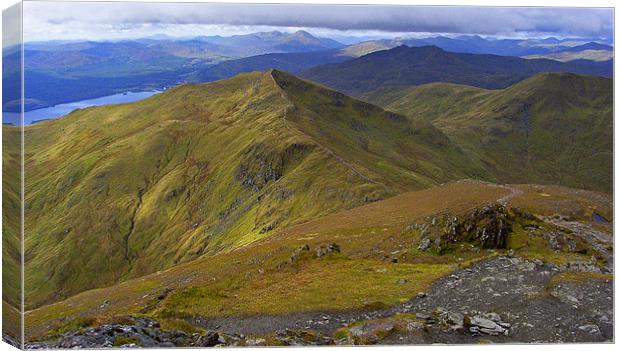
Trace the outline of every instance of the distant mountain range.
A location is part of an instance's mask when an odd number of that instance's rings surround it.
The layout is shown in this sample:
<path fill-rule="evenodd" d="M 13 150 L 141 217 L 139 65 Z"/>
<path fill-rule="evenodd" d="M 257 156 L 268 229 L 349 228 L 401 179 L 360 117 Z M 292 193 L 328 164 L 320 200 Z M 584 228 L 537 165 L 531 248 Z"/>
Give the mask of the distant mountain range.
<path fill-rule="evenodd" d="M 301 73 L 302 77 L 318 82 L 345 93 L 358 96 L 380 88 L 417 85 L 435 82 L 442 82 L 462 84 L 490 89 L 504 88 L 538 73 L 545 72 L 569 72 L 610 77 L 613 69 L 612 62 L 594 63 L 566 63 L 545 59 L 532 59 L 484 54 L 468 54 L 448 52 L 435 46 L 415 47 L 400 46 L 395 48 L 371 53 L 361 57 L 340 63 L 328 64 L 315 67 Z"/>
<path fill-rule="evenodd" d="M 374 40 L 366 41 L 348 46 L 343 51 L 347 56 L 358 57 L 375 51 L 388 49 L 404 45 L 412 47 L 429 46 L 437 46 L 447 51 L 460 53 L 493 54 L 505 56 L 517 56 L 540 55 L 563 52 L 578 52 L 586 50 L 596 50 L 613 51 L 613 46 L 596 42 L 586 42 L 576 39 L 570 39 L 560 40 L 555 38 L 539 39 L 486 39 L 479 36 L 466 36 L 452 37 L 437 36 L 426 38 L 403 38 Z"/>
<path fill-rule="evenodd" d="M 316 37 L 305 31 L 285 33 L 275 31 L 225 37 L 219 36 L 201 36 L 189 38 L 177 38 L 164 35 L 157 35 L 140 39 L 102 42 L 86 41 L 58 41 L 25 43 L 25 81 L 30 88 L 26 90 L 26 110 L 102 96 L 121 92 L 147 90 L 173 86 L 183 82 L 202 82 L 228 78 L 242 72 L 275 68 L 296 73 L 324 64 L 341 62 L 377 51 L 404 45 L 415 47 L 433 45 L 448 51 L 480 54 L 484 53 L 532 58 L 547 58 L 560 61 L 580 61 L 573 64 L 588 65 L 596 61 L 601 63 L 591 72 L 585 69 L 569 69 L 570 72 L 601 74 L 606 75 L 610 71 L 613 48 L 606 44 L 573 39 L 561 39 L 524 40 L 512 39 L 492 40 L 477 36 L 437 37 L 418 39 L 381 39 L 356 43 L 353 37 L 343 37 L 344 41 L 354 44 L 346 45 L 329 38 Z M 19 66 L 19 53 L 6 51 L 4 83 L 10 87 L 12 81 L 18 81 L 19 70 L 9 70 L 10 66 Z M 19 98 L 19 89 L 10 89 L 2 96 L 7 110 L 11 110 Z"/>
<path fill-rule="evenodd" d="M 163 36 L 133 40 L 103 42 L 85 41 L 61 41 L 26 43 L 24 54 L 25 81 L 30 88 L 26 90 L 27 110 L 133 90 L 159 89 L 188 81 L 197 82 L 197 72 L 202 72 L 212 65 L 228 60 L 275 53 L 293 53 L 332 50 L 345 46 L 331 39 L 315 37 L 304 31 L 289 33 L 274 31 L 227 37 L 210 36 L 182 39 L 173 39 Z M 311 67 L 311 61 L 319 64 L 344 60 L 334 56 L 331 60 L 318 59 L 320 54 L 305 58 L 293 56 L 296 61 L 303 60 L 305 64 L 295 63 L 299 70 Z M 14 50 L 3 57 L 6 66 L 19 66 L 21 53 Z M 9 102 L 19 99 L 19 89 L 13 89 L 3 97 L 6 106 L 12 106 Z M 19 81 L 19 70 L 14 70 L 13 75 L 3 75 L 3 80 L 9 87 L 12 81 Z M 212 75 L 226 78 L 232 76 L 220 73 L 232 68 L 220 67 Z M 269 69 L 269 63 L 249 65 L 254 69 Z M 282 69 L 292 69 L 290 65 L 282 65 Z M 206 77 L 210 75 L 205 73 L 200 75 Z"/>

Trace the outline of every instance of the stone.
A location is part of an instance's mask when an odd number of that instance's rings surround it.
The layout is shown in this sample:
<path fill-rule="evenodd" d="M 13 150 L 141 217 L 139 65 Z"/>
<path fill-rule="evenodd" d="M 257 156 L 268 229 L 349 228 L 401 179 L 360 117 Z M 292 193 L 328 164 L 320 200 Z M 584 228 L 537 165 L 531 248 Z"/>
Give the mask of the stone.
<path fill-rule="evenodd" d="M 220 336 L 217 332 L 211 331 L 207 331 L 204 335 L 199 338 L 197 342 L 198 346 L 205 347 L 212 347 L 221 343 L 220 340 Z"/>
<path fill-rule="evenodd" d="M 266 340 L 261 338 L 257 338 L 255 339 L 250 339 L 246 340 L 245 345 L 246 346 L 265 346 L 266 344 Z"/>
<path fill-rule="evenodd" d="M 479 327 L 479 331 L 486 334 L 493 335 L 497 335 L 501 333 L 503 334 L 506 330 L 506 329 L 502 327 L 493 321 L 489 319 L 483 317 L 478 314 L 470 319 L 471 325 Z"/>
<path fill-rule="evenodd" d="M 578 329 L 585 332 L 589 334 L 601 334 L 600 329 L 597 325 L 593 324 L 587 324 L 585 325 L 579 326 Z"/>
<path fill-rule="evenodd" d="M 422 251 L 426 251 L 430 249 L 431 243 L 431 242 L 430 238 L 426 237 L 421 240 L 419 246 L 418 244 L 418 249 Z"/>

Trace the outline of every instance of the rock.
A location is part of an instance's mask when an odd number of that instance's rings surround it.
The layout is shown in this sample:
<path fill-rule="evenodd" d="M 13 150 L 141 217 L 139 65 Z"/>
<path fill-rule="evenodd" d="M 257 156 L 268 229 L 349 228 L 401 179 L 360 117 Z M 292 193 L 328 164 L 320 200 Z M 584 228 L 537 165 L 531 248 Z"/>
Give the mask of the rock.
<path fill-rule="evenodd" d="M 589 272 L 598 273 L 602 273 L 602 270 L 591 262 L 585 261 L 571 261 L 566 264 L 566 269 L 570 271 Z"/>
<path fill-rule="evenodd" d="M 463 327 L 464 323 L 464 315 L 460 313 L 456 312 L 445 311 L 441 313 L 440 314 L 438 318 L 439 322 L 439 323 L 449 326 L 458 326 Z"/>
<path fill-rule="evenodd" d="M 200 336 L 196 344 L 198 344 L 195 346 L 206 347 L 212 347 L 217 345 L 221 343 L 220 340 L 220 336 L 217 332 L 211 331 L 207 331 L 204 335 Z"/>
<path fill-rule="evenodd" d="M 589 334 L 599 334 L 601 333 L 600 329 L 597 325 L 593 324 L 588 324 L 580 326 L 579 325 L 578 329 L 585 332 Z"/>
<path fill-rule="evenodd" d="M 501 320 L 500 316 L 496 313 L 486 313 L 485 312 L 484 317 L 492 321 L 497 322 L 501 322 Z"/>
<path fill-rule="evenodd" d="M 323 245 L 319 246 L 316 250 L 316 257 L 318 258 L 334 253 L 340 253 L 340 247 L 338 244 L 334 243 L 329 243 L 331 244 Z"/>
<path fill-rule="evenodd" d="M 261 338 L 258 338 L 254 339 L 247 339 L 245 342 L 245 346 L 265 346 L 266 344 L 266 340 Z"/>
<path fill-rule="evenodd" d="M 408 331 L 412 331 L 424 328 L 425 324 L 420 322 L 414 321 L 412 322 L 408 322 L 406 327 Z"/>
<path fill-rule="evenodd" d="M 400 278 L 397 283 L 400 285 L 404 285 L 404 284 L 408 283 L 408 280 L 404 279 L 405 278 Z"/>
<path fill-rule="evenodd" d="M 428 295 L 424 292 L 418 292 L 416 297 L 419 299 L 422 298 L 426 297 Z"/>
<path fill-rule="evenodd" d="M 418 248 L 418 249 L 422 251 L 426 251 L 430 249 L 431 243 L 431 242 L 430 238 L 426 237 L 420 241 Z"/>
<path fill-rule="evenodd" d="M 497 335 L 506 333 L 507 329 L 499 325 L 495 321 L 486 318 L 480 315 L 476 315 L 470 319 L 471 325 L 479 328 L 479 332 L 484 333 L 490 335 Z"/>

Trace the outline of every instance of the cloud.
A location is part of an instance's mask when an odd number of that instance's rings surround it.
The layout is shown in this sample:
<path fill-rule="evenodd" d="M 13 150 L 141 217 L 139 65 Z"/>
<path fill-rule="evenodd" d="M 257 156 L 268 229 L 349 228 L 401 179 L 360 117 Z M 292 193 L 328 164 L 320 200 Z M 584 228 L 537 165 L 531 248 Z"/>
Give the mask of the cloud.
<path fill-rule="evenodd" d="M 455 7 L 352 5 L 247 4 L 169 3 L 101 3 L 74 2 L 25 2 L 25 26 L 28 30 L 27 37 L 80 35 L 113 36 L 133 28 L 136 34 L 156 29 L 178 31 L 198 30 L 199 26 L 232 30 L 231 27 L 287 27 L 327 29 L 337 31 L 374 31 L 404 33 L 415 32 L 494 35 L 510 36 L 531 33 L 541 33 L 550 35 L 611 38 L 613 31 L 613 9 L 577 8 Z"/>

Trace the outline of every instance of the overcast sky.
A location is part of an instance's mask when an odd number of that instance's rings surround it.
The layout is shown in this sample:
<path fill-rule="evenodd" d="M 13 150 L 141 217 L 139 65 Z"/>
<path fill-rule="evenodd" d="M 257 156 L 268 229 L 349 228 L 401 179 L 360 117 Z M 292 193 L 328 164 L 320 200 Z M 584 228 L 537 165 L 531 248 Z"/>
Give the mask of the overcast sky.
<path fill-rule="evenodd" d="M 141 37 L 157 34 L 165 34 L 173 36 L 228 35 L 272 30 L 291 31 L 303 29 L 318 35 L 386 36 L 416 36 L 432 34 L 477 34 L 485 36 L 514 37 L 536 37 L 553 36 L 564 37 L 611 38 L 613 31 L 613 9 L 452 7 L 321 5 L 284 5 L 181 3 L 130 3 L 24 2 L 24 36 L 26 41 L 57 39 L 85 39 L 98 40 Z"/>

